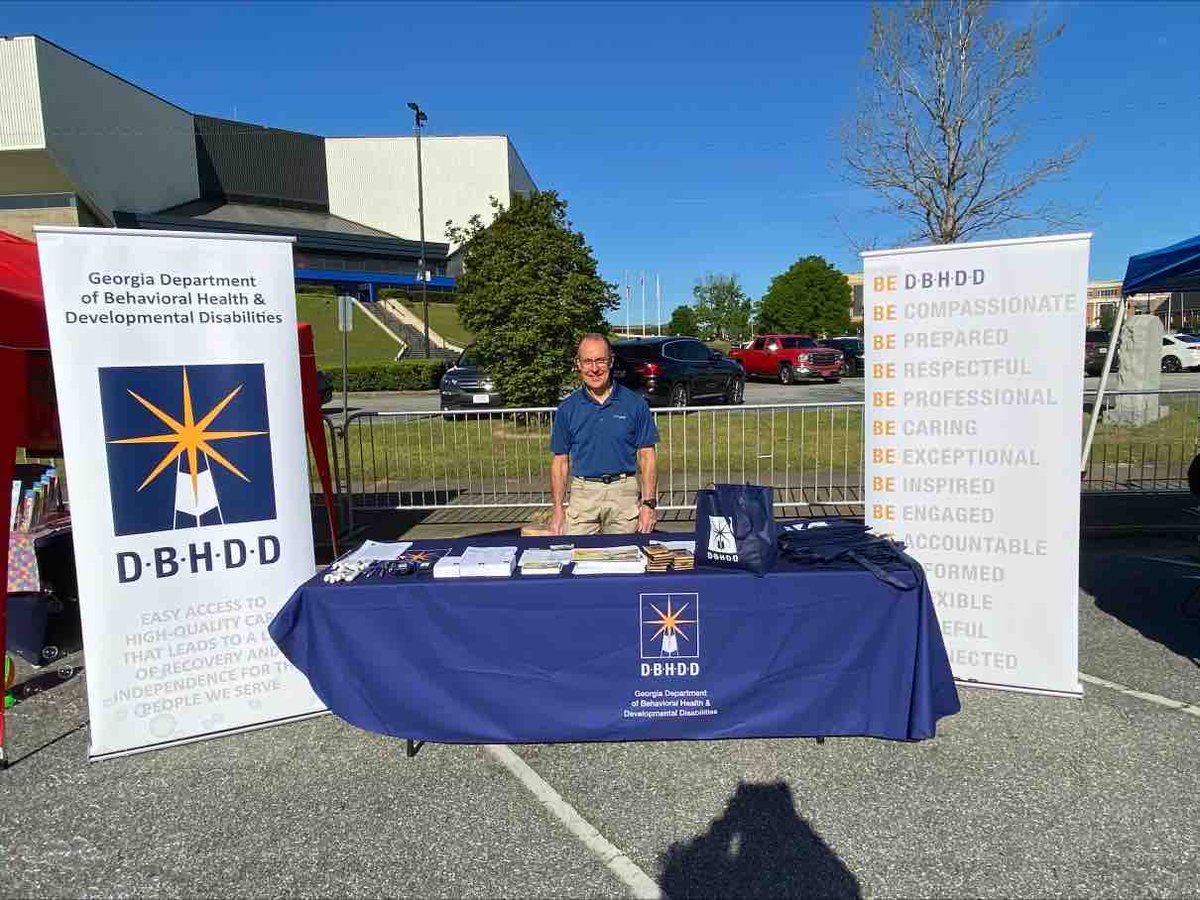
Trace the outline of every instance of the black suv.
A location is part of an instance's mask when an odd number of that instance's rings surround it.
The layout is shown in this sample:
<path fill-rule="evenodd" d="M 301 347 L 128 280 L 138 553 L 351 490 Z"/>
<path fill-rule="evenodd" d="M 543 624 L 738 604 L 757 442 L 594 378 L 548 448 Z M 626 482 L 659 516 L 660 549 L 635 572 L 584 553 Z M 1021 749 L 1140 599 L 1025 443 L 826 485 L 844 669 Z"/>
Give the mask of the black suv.
<path fill-rule="evenodd" d="M 865 368 L 864 357 L 864 343 L 862 338 L 850 336 L 819 339 L 817 342 L 819 345 L 841 351 L 842 355 L 842 362 L 840 375 L 844 377 L 863 377 Z"/>
<path fill-rule="evenodd" d="M 1099 329 L 1088 329 L 1085 335 L 1085 349 L 1084 370 L 1085 376 L 1096 376 L 1101 374 L 1109 346 L 1111 331 Z M 1119 353 L 1114 352 L 1113 361 L 1109 371 L 1116 372 L 1119 368 Z"/>
<path fill-rule="evenodd" d="M 698 400 L 716 400 L 729 404 L 742 403 L 746 376 L 739 364 L 694 338 L 682 337 L 655 337 L 619 341 L 614 344 L 615 361 L 613 371 L 614 380 L 643 394 L 651 405 L 688 406 Z"/>
<path fill-rule="evenodd" d="M 441 378 L 439 388 L 441 410 L 462 409 L 481 409 L 501 407 L 504 405 L 502 396 L 487 373 L 480 370 L 472 346 L 463 351 Z"/>

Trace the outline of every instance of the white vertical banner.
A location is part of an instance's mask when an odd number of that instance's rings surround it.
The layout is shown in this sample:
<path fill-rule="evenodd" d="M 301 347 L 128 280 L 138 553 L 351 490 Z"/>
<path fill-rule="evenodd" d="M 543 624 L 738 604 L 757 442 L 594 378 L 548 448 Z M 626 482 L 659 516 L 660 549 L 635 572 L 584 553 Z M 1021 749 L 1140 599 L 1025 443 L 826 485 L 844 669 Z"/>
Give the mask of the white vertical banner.
<path fill-rule="evenodd" d="M 866 334 L 866 518 L 876 531 L 895 534 L 926 570 L 955 678 L 974 683 L 1078 695 L 1078 566 L 1083 347 L 1090 234 L 877 251 L 863 254 Z"/>
<path fill-rule="evenodd" d="M 304 677 L 281 656 L 266 628 L 292 591 L 314 571 L 290 238 L 45 227 L 36 229 L 67 473 L 86 662 L 92 758 L 147 749 L 308 715 L 323 709 Z"/>

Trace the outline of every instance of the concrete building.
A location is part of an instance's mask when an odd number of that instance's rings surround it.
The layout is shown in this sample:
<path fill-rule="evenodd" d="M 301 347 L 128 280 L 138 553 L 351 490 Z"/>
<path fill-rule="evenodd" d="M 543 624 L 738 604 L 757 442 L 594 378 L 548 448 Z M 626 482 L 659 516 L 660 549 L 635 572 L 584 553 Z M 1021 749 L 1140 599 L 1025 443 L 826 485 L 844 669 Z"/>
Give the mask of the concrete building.
<path fill-rule="evenodd" d="M 192 114 L 94 66 L 43 39 L 34 37 L 0 38 L 0 228 L 29 237 L 32 224 L 113 225 L 116 209 L 160 209 L 197 198 L 198 182 Z"/>
<path fill-rule="evenodd" d="M 194 114 L 38 36 L 0 37 L 0 229 L 28 238 L 37 224 L 173 229 L 296 235 L 294 255 L 298 281 L 347 285 L 372 297 L 377 287 L 416 288 L 419 257 L 415 139 L 411 137 L 332 138 Z M 422 138 L 428 285 L 434 291 L 454 290 L 445 221 L 463 224 L 475 213 L 490 222 L 492 197 L 504 202 L 537 188 L 508 137 L 438 137 Z"/>
<path fill-rule="evenodd" d="M 504 136 L 448 137 L 435 136 L 422 138 L 426 238 L 452 244 L 445 230 L 448 220 L 461 227 L 477 213 L 487 222 L 490 218 L 489 198 L 493 197 L 507 204 L 511 196 L 528 194 L 537 188 L 511 142 Z M 330 212 L 397 235 L 418 235 L 418 211 L 412 199 L 417 193 L 416 139 L 412 137 L 349 138 L 325 138 L 325 150 Z"/>
<path fill-rule="evenodd" d="M 1200 292 L 1177 291 L 1135 295 L 1128 298 L 1127 314 L 1149 314 L 1158 316 L 1163 322 L 1165 330 L 1170 333 L 1183 332 L 1193 332 L 1200 328 Z M 1089 283 L 1086 321 L 1087 327 L 1098 327 L 1106 311 L 1110 311 L 1114 319 L 1118 305 L 1121 301 L 1122 281 L 1100 281 Z"/>

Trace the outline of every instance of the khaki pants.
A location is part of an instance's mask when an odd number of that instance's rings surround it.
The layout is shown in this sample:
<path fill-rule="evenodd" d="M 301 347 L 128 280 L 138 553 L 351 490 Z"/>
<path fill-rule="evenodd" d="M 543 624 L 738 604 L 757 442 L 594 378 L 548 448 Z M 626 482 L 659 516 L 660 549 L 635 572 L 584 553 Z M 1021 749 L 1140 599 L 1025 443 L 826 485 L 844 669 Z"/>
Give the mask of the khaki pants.
<path fill-rule="evenodd" d="M 577 478 L 572 478 L 567 517 L 566 530 L 568 534 L 610 534 L 633 533 L 637 530 L 640 500 L 637 476 L 628 476 L 606 485 Z"/>

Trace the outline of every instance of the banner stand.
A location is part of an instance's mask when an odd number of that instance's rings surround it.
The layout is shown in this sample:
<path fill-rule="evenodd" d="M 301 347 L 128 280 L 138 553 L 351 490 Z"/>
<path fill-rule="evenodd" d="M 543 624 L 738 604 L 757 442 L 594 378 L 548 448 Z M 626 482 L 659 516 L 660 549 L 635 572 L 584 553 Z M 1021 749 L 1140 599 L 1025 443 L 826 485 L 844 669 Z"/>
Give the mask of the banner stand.
<path fill-rule="evenodd" d="M 327 709 L 320 710 L 234 728 L 174 740 L 155 743 L 139 747 L 133 747 L 107 753 L 89 755 L 88 762 L 93 763 L 124 757 L 206 741 L 211 739 L 231 736 L 299 722 L 332 714 Z"/>
<path fill-rule="evenodd" d="M 865 377 L 866 521 L 878 531 L 893 533 L 925 568 L 954 675 L 961 684 L 1076 697 L 1083 693 L 1078 671 L 1078 568 L 1084 336 L 1090 233 L 864 252 L 864 312 L 869 353 Z"/>
<path fill-rule="evenodd" d="M 324 711 L 304 677 L 282 657 L 266 629 L 295 587 L 310 577 L 315 569 L 301 370 L 298 350 L 292 241 L 290 237 L 39 226 L 35 227 L 68 480 L 85 655 L 92 758 L 104 758 L 301 718 Z"/>

